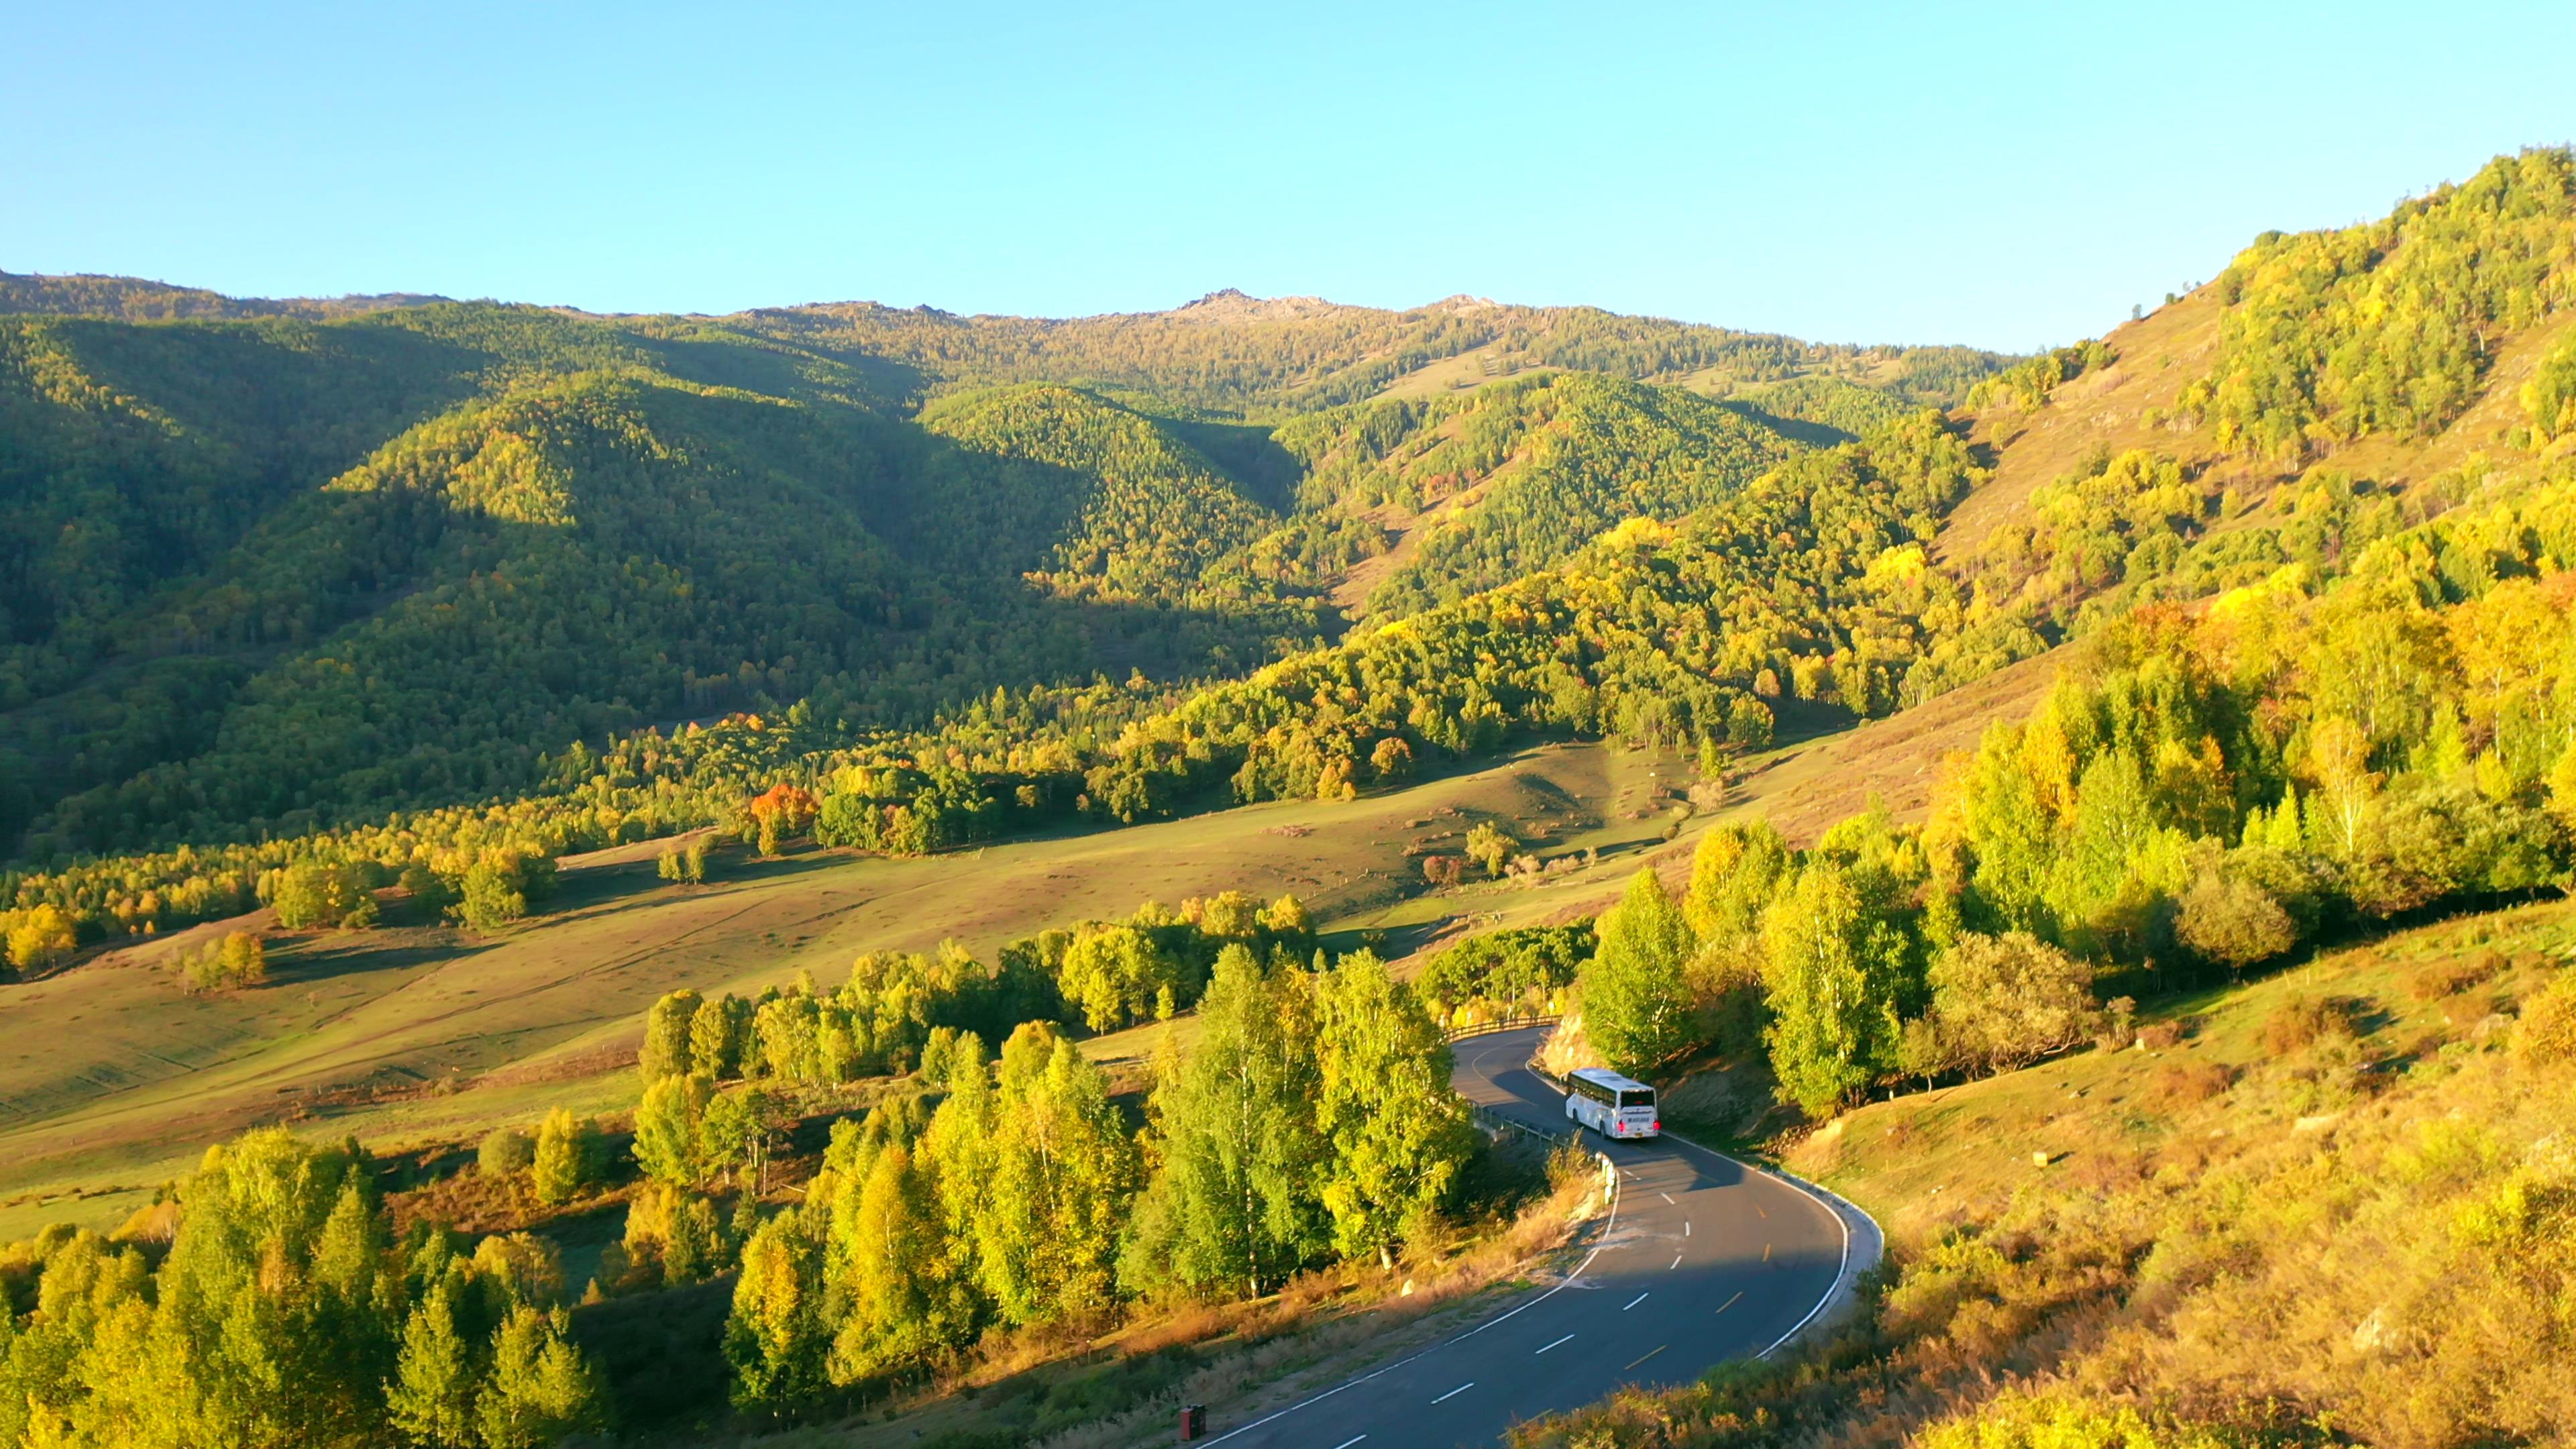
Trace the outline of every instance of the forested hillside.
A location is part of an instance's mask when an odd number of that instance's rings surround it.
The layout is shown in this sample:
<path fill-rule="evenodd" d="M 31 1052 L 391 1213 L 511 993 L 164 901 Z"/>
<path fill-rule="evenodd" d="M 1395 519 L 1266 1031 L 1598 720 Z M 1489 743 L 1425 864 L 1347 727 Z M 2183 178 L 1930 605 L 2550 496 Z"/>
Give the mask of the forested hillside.
<path fill-rule="evenodd" d="M 1482 754 L 1516 735 L 1597 732 L 1696 745 L 1712 758 L 1768 740 L 1786 712 L 1812 725 L 1931 697 L 2151 600 L 2190 598 L 2267 579 L 2284 566 L 2313 588 L 2379 541 L 2470 498 L 2508 499 L 2564 468 L 2542 365 L 2566 284 L 2558 263 L 2518 273 L 2521 290 L 2456 302 L 2445 324 L 2480 339 L 2466 353 L 2506 359 L 2465 374 L 2449 426 L 2400 438 L 2380 478 L 2352 471 L 2382 436 L 2313 441 L 2294 469 L 2250 457 L 2243 427 L 2180 409 L 2233 373 L 2242 346 L 2207 340 L 2256 303 L 2225 299 L 2254 284 L 2268 241 L 2202 295 L 2082 347 L 2029 361 L 1972 391 L 1969 408 L 1879 423 L 1868 441 L 1788 456 L 1739 492 L 1732 481 L 1792 445 L 1753 425 L 1756 404 L 1722 407 L 1609 379 L 1532 377 L 1429 403 L 1368 403 L 1272 429 L 1268 436 L 1066 387 L 1013 388 L 943 400 L 914 428 L 864 402 L 871 375 L 692 323 L 633 329 L 527 312 L 403 311 L 324 332 L 490 315 L 541 338 L 545 357 L 644 359 L 613 383 L 546 381 L 585 429 L 611 415 L 654 468 L 836 467 L 854 531 L 836 546 L 805 512 L 779 559 L 897 539 L 898 569 L 947 558 L 951 579 L 972 577 L 940 537 L 1008 545 L 978 550 L 1035 588 L 963 589 L 954 608 L 878 604 L 876 633 L 759 634 L 759 607 L 726 610 L 723 672 L 658 649 L 650 695 L 611 695 L 602 668 L 625 639 L 592 638 L 546 708 L 501 720 L 377 717 L 319 756 L 337 769 L 461 728 L 553 737 L 808 695 L 803 734 L 741 756 L 725 731 L 688 745 L 645 743 L 516 816 L 547 849 L 636 828 L 620 821 L 729 819 L 740 808 L 732 768 L 701 774 L 702 762 L 829 746 L 792 772 L 818 799 L 846 793 L 853 843 L 911 849 L 1069 816 L 1117 819 L 1398 780 L 1420 760 Z M 2549 225 L 2567 229 L 2567 158 L 2548 152 L 2499 162 L 2471 186 L 2409 205 L 2397 224 L 2435 228 L 2475 268 L 2484 248 L 2548 256 Z M 65 822 L 181 820 L 209 835 L 308 804 L 269 776 L 236 785 L 214 761 L 245 758 L 284 731 L 243 726 L 239 754 L 106 786 L 62 812 Z M 583 512 L 628 526 L 604 498 L 596 507 L 535 466 L 541 453 L 515 440 L 470 468 L 450 494 L 466 501 L 473 536 L 531 548 Z M 1384 588 L 1391 601 L 1455 599 L 1315 653 L 1293 652 L 1338 628 L 1318 590 L 1386 542 L 1365 523 L 1375 510 L 1436 508 L 1454 488 L 1484 500 L 1434 525 Z M 1163 669 L 1215 673 L 1280 662 L 1158 714 L 1156 691 L 1026 692 L 1157 646 Z M 160 870 L 91 872 L 26 885 L 94 921 Z M 508 788 L 466 766 L 376 761 L 398 793 L 380 803 Z M 461 618 L 483 583 L 434 600 L 417 593 L 350 634 L 350 655 L 375 638 Z M 367 673 L 290 657 L 293 700 L 404 697 Z M 873 564 L 796 597 L 799 619 L 871 618 L 850 592 Z M 1518 558 L 1573 549 L 1606 516 L 1632 520 L 1564 562 L 1484 593 L 1470 590 Z M 2393 246 L 2347 287 L 2403 286 L 2432 247 Z M 948 709 L 931 733 L 844 746 L 834 722 L 920 723 Z M 731 448 L 637 442 L 667 411 Z M 382 459 L 322 495 L 339 508 L 410 495 L 365 481 Z M 286 694 L 243 690 L 250 721 L 293 718 Z M 725 429 L 744 416 L 774 423 L 758 452 Z M 745 601 L 794 572 L 735 573 Z M 2328 301 L 2302 327 L 2353 325 Z M 510 741 L 533 777 L 541 741 Z"/>
<path fill-rule="evenodd" d="M 212 839 L 528 788 L 543 755 L 656 721 L 806 701 L 821 718 L 900 725 L 989 690 L 1135 670 L 1184 679 L 1320 636 L 1320 616 L 1265 588 L 1182 597 L 1028 587 L 1076 550 L 1115 581 L 1160 574 L 1147 532 L 1097 537 L 1120 486 L 1095 470 L 1005 465 L 876 405 L 848 368 L 718 333 L 646 332 L 522 309 L 443 305 L 318 327 L 298 322 L 134 328 L 82 321 L 17 321 L 6 326 L 9 495 L 0 522 L 5 537 L 7 825 L 41 824 L 30 849 Z"/>
<path fill-rule="evenodd" d="M 1459 296 L 1403 312 L 1338 305 L 1311 298 L 1254 299 L 1229 290 L 1167 312 L 1057 320 L 976 316 L 858 303 L 758 311 L 742 319 L 746 327 L 815 348 L 885 359 L 911 368 L 923 388 L 1044 380 L 1144 391 L 1179 404 L 1233 411 L 1292 412 L 1363 401 L 1429 364 L 1474 354 L 1492 358 L 1501 373 L 1540 366 L 1674 383 L 1690 380 L 1719 391 L 1814 373 L 1848 373 L 1914 403 L 1951 401 L 2007 359 L 1963 347 L 1871 348 L 1825 344 L 1585 308 L 1531 308 Z"/>
<path fill-rule="evenodd" d="M 2564 1090 L 2576 991 L 2563 910 L 2541 904 L 2576 886 L 2575 464 L 2558 435 L 2576 200 L 2567 152 L 2509 157 L 2370 226 L 2257 242 L 2200 297 L 1982 386 L 1972 428 L 2000 457 L 1947 557 L 1986 597 L 2016 599 L 2036 628 L 2082 636 L 2055 689 L 2029 717 L 1996 720 L 1913 825 L 1873 811 L 1798 850 L 1759 823 L 1712 831 L 1678 900 L 1649 872 L 1598 923 L 1600 947 L 1576 978 L 1585 1020 L 1555 1047 L 1652 1070 L 1697 1056 L 1761 1064 L 1819 1132 L 1794 1157 L 1904 1225 L 1884 1299 L 1813 1356 L 1535 1426 L 1519 1443 L 1688 1446 L 1776 1442 L 1775 1423 L 1855 1442 L 1940 1445 L 2549 1442 L 2563 1416 L 2568 1344 L 2546 1310 L 2504 1306 L 2564 1295 Z"/>
<path fill-rule="evenodd" d="M 1383 401 L 1322 413 L 1279 430 L 1282 443 L 1313 461 L 1309 495 L 1411 521 L 1420 535 L 1364 600 L 1369 618 L 1399 618 L 1493 588 L 1555 564 L 1600 533 L 1633 517 L 1673 520 L 1720 500 L 1795 450 L 1779 420 L 1674 389 L 1649 387 L 1581 373 L 1546 373 L 1431 402 Z"/>
<path fill-rule="evenodd" d="M 1449 601 L 1551 563 L 1624 518 L 1677 518 L 1833 431 L 1673 390 L 1555 371 L 1426 404 L 1377 402 L 1258 424 L 1173 399 L 1269 400 L 1277 390 L 1207 387 L 1205 348 L 1274 378 L 1299 368 L 1348 368 L 1423 318 L 1355 309 L 1216 303 L 1125 326 L 975 323 L 960 381 L 1060 368 L 1032 339 L 1126 337 L 1120 393 L 1051 382 L 929 388 L 919 357 L 881 335 L 748 319 L 609 319 L 486 304 L 245 304 L 116 278 L 12 279 L 0 312 L 0 422 L 11 441 L 0 527 L 0 829 L 23 855 L 270 835 L 535 789 L 550 758 L 652 723 L 797 706 L 824 738 L 930 726 L 946 712 L 1024 711 L 1011 698 L 1140 674 L 1168 689 L 1232 675 L 1337 637 L 1361 602 L 1379 619 Z M 1994 360 L 1936 351 L 1891 358 L 1595 314 L 1549 314 L 1565 357 L 1638 372 L 1735 357 L 1762 377 L 1871 365 L 1901 394 L 1953 394 Z M 1348 581 L 1399 544 L 1414 511 L 1453 503 L 1375 592 Z M 67 314 L 242 319 L 142 325 Z M 1896 395 L 1819 379 L 1831 397 Z M 1077 727 L 1116 729 L 1126 704 Z"/>
<path fill-rule="evenodd" d="M 353 295 L 334 299 L 303 298 L 289 299 L 235 298 L 205 290 L 127 277 L 100 275 L 22 275 L 0 272 L 0 314 L 45 314 L 110 318 L 133 321 L 186 319 L 225 320 L 286 316 L 324 318 L 449 300 L 426 294 Z"/>

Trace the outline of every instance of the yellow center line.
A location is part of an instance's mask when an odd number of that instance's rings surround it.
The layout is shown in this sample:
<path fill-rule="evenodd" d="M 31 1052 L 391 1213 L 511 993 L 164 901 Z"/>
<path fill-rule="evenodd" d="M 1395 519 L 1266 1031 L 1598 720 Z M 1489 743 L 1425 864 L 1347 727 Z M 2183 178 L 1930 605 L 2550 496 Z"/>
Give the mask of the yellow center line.
<path fill-rule="evenodd" d="M 1632 1370 L 1662 1352 L 1667 1345 L 1656 1348 L 1623 1368 L 1622 1372 Z"/>
<path fill-rule="evenodd" d="M 1763 1257 L 1763 1261 L 1769 1261 L 1772 1253 L 1772 1245 L 1766 1242 Z"/>

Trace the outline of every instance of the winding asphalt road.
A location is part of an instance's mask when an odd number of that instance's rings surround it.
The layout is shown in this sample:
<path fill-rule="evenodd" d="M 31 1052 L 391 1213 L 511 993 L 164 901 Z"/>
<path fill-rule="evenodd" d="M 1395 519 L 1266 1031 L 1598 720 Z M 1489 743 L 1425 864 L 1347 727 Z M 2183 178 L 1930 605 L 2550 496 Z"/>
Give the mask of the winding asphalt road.
<path fill-rule="evenodd" d="M 1850 1245 L 1843 1224 L 1828 1207 L 1800 1188 L 1678 1139 L 1619 1144 L 1586 1132 L 1583 1141 L 1617 1165 L 1619 1183 L 1610 1220 L 1570 1277 L 1516 1297 L 1465 1332 L 1252 1422 L 1227 1423 L 1221 1406 L 1211 1406 L 1208 1443 L 1236 1449 L 1289 1445 L 1322 1449 L 1428 1449 L 1497 1443 L 1514 1422 L 1597 1401 L 1623 1385 L 1666 1386 L 1690 1381 L 1720 1360 L 1765 1353 L 1789 1337 L 1821 1307 L 1839 1278 Z M 1554 1134 L 1566 1130 L 1562 1095 L 1526 1066 L 1547 1029 L 1533 1028 L 1464 1040 L 1457 1045 L 1454 1084 L 1472 1103 Z"/>

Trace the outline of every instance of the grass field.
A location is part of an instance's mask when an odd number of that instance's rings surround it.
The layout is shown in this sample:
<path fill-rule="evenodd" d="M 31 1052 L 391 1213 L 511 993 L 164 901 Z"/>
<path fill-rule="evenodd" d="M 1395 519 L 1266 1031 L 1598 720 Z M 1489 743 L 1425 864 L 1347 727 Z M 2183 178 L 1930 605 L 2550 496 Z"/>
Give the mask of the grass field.
<path fill-rule="evenodd" d="M 471 1138 L 497 1122 L 532 1121 L 553 1105 L 612 1112 L 629 1105 L 631 1052 L 649 1002 L 677 986 L 753 993 L 804 968 L 830 982 L 866 949 L 925 949 L 953 937 L 982 955 L 1037 929 L 1231 888 L 1302 897 L 1335 950 L 1375 941 L 1396 956 L 1466 919 L 1542 917 L 1602 898 L 1661 836 L 1673 793 L 1688 781 L 1677 760 L 1597 744 L 1533 748 L 1493 766 L 1346 803 L 1277 803 L 1122 829 L 1024 841 L 930 859 L 891 860 L 809 850 L 772 863 L 720 852 L 711 884 L 680 888 L 657 880 L 651 845 L 567 862 L 563 891 L 541 918 L 487 940 L 442 925 L 272 936 L 272 978 L 264 987 L 212 998 L 181 995 L 168 968 L 179 938 L 108 954 L 52 978 L 10 988 L 14 1045 L 0 1056 L 0 1237 L 23 1235 L 48 1220 L 112 1226 L 217 1139 L 281 1120 L 385 1149 Z M 1531 886 L 1493 882 L 1426 896 L 1412 849 L 1454 849 L 1471 822 L 1497 818 L 1547 858 L 1598 849 L 1599 864 Z M 1103 1057 L 1142 1059 L 1157 1028 L 1096 1044 Z"/>
<path fill-rule="evenodd" d="M 1845 1194 L 1878 1216 L 1894 1244 L 1931 1242 L 1955 1224 L 1987 1218 L 2041 1173 L 2110 1181 L 2136 1175 L 2144 1162 L 2226 1155 L 2246 1142 L 2322 1134 L 2413 1069 L 2458 1044 L 2500 1047 L 2510 1006 L 2576 960 L 2576 901 L 2559 899 L 2429 924 L 2337 950 L 2262 979 L 2149 1003 L 2136 1042 L 2121 1051 L 2086 1050 L 2016 1072 L 1865 1106 L 1846 1113 L 1787 1154 L 1786 1165 Z M 2299 1074 L 2257 1074 L 2286 1055 L 2273 1023 L 2293 1003 L 2330 1003 L 2353 1033 L 2358 1076 L 2350 1093 L 2304 1084 Z"/>
<path fill-rule="evenodd" d="M 1607 905 L 1642 862 L 1678 883 L 1709 820 L 1771 817 L 1800 842 L 1878 797 L 1905 819 L 1919 814 L 1944 755 L 1971 747 L 1986 719 L 2018 711 L 2045 686 L 2054 663 L 2037 659 L 1914 712 L 1782 747 L 1741 763 L 1724 797 L 1675 825 L 1696 772 L 1680 757 L 1601 744 L 1551 745 L 1351 802 L 1278 802 L 1122 829 L 1071 833 L 927 859 L 895 860 L 808 849 L 771 862 L 721 850 L 710 884 L 678 887 L 657 880 L 652 843 L 565 861 L 562 891 L 541 917 L 488 939 L 443 924 L 401 923 L 362 933 L 272 933 L 269 983 L 229 995 L 190 997 L 177 990 L 169 964 L 182 948 L 232 923 L 101 955 L 62 974 L 8 988 L 13 1044 L 0 1052 L 0 1238 L 24 1235 L 49 1220 L 113 1226 L 216 1141 L 276 1121 L 390 1150 L 470 1140 L 497 1123 L 532 1122 L 552 1106 L 616 1113 L 632 1100 L 627 1066 L 649 1002 L 677 987 L 752 994 L 803 969 L 830 983 L 864 950 L 929 948 L 952 937 L 986 958 L 1008 941 L 1044 928 L 1229 889 L 1300 895 L 1335 951 L 1372 945 L 1400 964 L 1469 931 L 1581 918 Z M 1537 876 L 1426 890 L 1418 856 L 1459 850 L 1468 826 L 1487 818 L 1501 822 L 1549 867 Z M 1130 1083 L 1183 1020 L 1096 1039 L 1086 1049 Z"/>
<path fill-rule="evenodd" d="M 1903 819 L 1919 814 L 1944 755 L 1971 747 L 1985 720 L 2021 709 L 2046 683 L 2054 662 L 2037 659 L 1914 712 L 1785 746 L 1741 763 L 1724 797 L 1675 827 L 1695 771 L 1679 757 L 1600 744 L 1552 745 L 1352 802 L 1279 802 L 1123 829 L 1063 834 L 928 859 L 895 860 L 809 850 L 771 862 L 720 851 L 711 883 L 688 888 L 658 881 L 651 843 L 565 861 L 562 891 L 540 918 L 488 939 L 443 924 L 397 923 L 365 933 L 273 933 L 269 983 L 234 994 L 190 998 L 177 990 L 169 964 L 181 949 L 229 924 L 105 954 L 59 975 L 9 988 L 14 1040 L 0 1055 L 0 1238 L 56 1220 L 111 1226 L 185 1169 L 208 1143 L 276 1121 L 390 1150 L 471 1139 L 499 1122 L 531 1122 L 552 1106 L 613 1113 L 630 1104 L 629 1062 L 645 1006 L 677 986 L 751 994 L 805 969 L 829 983 L 863 950 L 926 949 L 952 937 L 982 956 L 1039 929 L 1227 889 L 1301 896 L 1335 951 L 1370 944 L 1400 964 L 1466 932 L 1579 918 L 1606 906 L 1641 862 L 1677 881 L 1709 820 L 1771 817 L 1799 842 L 1880 797 Z M 1536 876 L 1425 890 L 1418 856 L 1457 851 L 1470 824 L 1500 821 L 1550 868 Z M 1187 1022 L 1101 1037 L 1086 1048 L 1132 1084 L 1166 1035 Z"/>

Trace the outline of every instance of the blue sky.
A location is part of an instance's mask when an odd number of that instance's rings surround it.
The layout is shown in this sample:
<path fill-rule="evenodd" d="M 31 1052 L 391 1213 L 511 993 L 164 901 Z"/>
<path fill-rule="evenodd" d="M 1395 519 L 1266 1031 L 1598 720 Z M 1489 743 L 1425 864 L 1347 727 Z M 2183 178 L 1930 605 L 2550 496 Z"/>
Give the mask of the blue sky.
<path fill-rule="evenodd" d="M 2504 151 L 2576 137 L 2576 99 L 2559 64 L 2566 6 L 2155 4 L 2116 18 L 2102 5 L 1307 4 L 756 6 L 11 4 L 0 8 L 0 270 L 129 273 L 255 296 L 410 290 L 633 311 L 713 311 L 839 298 L 1057 316 L 1166 307 L 1222 286 L 1396 307 L 1463 292 L 1533 303 L 1581 303 L 1841 341 L 1963 342 L 2018 349 L 2090 335 L 2218 268 L 2258 231 L 2350 223 Z"/>

